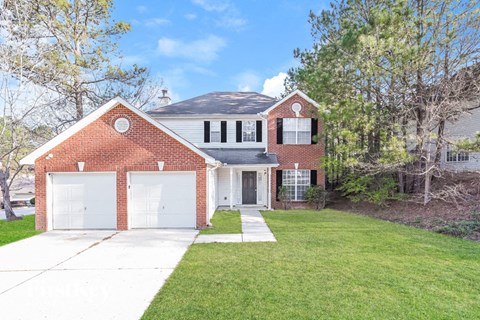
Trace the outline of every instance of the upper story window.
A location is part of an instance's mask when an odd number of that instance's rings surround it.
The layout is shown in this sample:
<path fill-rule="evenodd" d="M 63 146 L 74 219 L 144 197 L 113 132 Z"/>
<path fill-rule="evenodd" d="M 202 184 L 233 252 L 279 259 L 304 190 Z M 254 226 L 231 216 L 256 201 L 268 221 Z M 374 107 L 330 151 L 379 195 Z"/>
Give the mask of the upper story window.
<path fill-rule="evenodd" d="M 448 150 L 446 156 L 446 161 L 449 162 L 468 162 L 469 160 L 469 152 L 459 151 Z"/>
<path fill-rule="evenodd" d="M 204 143 L 226 143 L 227 141 L 227 121 L 204 121 Z"/>
<path fill-rule="evenodd" d="M 237 120 L 236 123 L 236 143 L 247 142 L 262 142 L 262 120 Z"/>
<path fill-rule="evenodd" d="M 210 124 L 210 142 L 221 142 L 221 128 L 220 121 L 211 121 Z"/>
<path fill-rule="evenodd" d="M 255 142 L 256 140 L 256 121 L 242 121 L 242 142 Z"/>
<path fill-rule="evenodd" d="M 311 126 L 312 122 L 310 118 L 283 118 L 283 144 L 311 144 L 312 135 L 311 132 Z"/>

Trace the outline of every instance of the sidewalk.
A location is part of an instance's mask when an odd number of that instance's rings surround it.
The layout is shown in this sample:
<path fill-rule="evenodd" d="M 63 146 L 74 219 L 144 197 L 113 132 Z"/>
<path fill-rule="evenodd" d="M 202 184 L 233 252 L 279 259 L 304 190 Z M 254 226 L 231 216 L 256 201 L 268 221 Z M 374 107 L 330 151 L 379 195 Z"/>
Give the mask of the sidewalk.
<path fill-rule="evenodd" d="M 277 242 L 273 234 L 264 220 L 261 214 L 258 210 L 250 209 L 240 209 L 242 225 L 242 234 L 222 234 L 202 235 L 198 235 L 194 243 L 227 243 L 250 242 Z"/>

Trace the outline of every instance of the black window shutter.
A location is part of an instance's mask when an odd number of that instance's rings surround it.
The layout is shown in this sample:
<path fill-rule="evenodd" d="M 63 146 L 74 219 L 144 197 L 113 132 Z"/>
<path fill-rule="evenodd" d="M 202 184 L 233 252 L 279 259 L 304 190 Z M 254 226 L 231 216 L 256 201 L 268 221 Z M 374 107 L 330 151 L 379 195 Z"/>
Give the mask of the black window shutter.
<path fill-rule="evenodd" d="M 280 201 L 279 196 L 279 192 L 280 188 L 282 185 L 282 170 L 276 170 L 276 200 L 279 201 Z"/>
<path fill-rule="evenodd" d="M 281 118 L 277 118 L 277 144 L 283 144 L 283 119 Z"/>
<path fill-rule="evenodd" d="M 311 144 L 317 144 L 318 142 L 318 119 L 312 118 L 311 121 L 311 138 L 312 136 Z"/>
<path fill-rule="evenodd" d="M 242 121 L 236 121 L 236 142 L 242 142 Z"/>
<path fill-rule="evenodd" d="M 314 186 L 318 185 L 317 184 L 317 170 L 311 170 L 310 173 L 310 184 Z"/>
<path fill-rule="evenodd" d="M 262 121 L 260 120 L 258 121 L 256 121 L 256 142 L 262 142 Z"/>
<path fill-rule="evenodd" d="M 209 143 L 210 141 L 210 121 L 204 121 L 204 141 L 205 143 Z"/>
<path fill-rule="evenodd" d="M 226 143 L 227 141 L 227 121 L 221 121 L 221 143 Z"/>

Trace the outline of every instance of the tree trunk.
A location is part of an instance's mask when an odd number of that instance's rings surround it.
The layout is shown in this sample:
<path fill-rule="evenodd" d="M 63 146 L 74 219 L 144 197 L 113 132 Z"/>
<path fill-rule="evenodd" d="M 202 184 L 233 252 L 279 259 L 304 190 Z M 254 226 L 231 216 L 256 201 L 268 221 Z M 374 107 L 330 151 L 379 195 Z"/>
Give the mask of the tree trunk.
<path fill-rule="evenodd" d="M 440 163 L 441 157 L 441 153 L 443 146 L 443 141 L 445 125 L 445 120 L 441 120 L 438 127 L 437 137 L 437 141 L 436 145 L 435 154 L 434 165 L 439 165 Z"/>
<path fill-rule="evenodd" d="M 10 187 L 8 183 L 9 171 L 9 169 L 4 170 L 6 171 L 0 170 L 0 185 L 2 193 L 3 201 L 3 205 L 5 210 L 6 220 L 9 221 L 18 220 L 22 218 L 15 215 L 11 205 L 10 194 Z"/>
<path fill-rule="evenodd" d="M 431 179 L 432 176 L 431 176 L 430 172 L 427 172 L 425 176 L 425 180 L 424 195 L 424 206 L 426 206 L 430 201 L 430 197 Z"/>
<path fill-rule="evenodd" d="M 405 193 L 405 177 L 404 173 L 401 168 L 398 173 L 398 181 L 399 193 Z"/>
<path fill-rule="evenodd" d="M 75 94 L 75 98 L 76 116 L 76 120 L 79 121 L 83 118 L 84 114 L 82 99 L 82 96 L 81 92 L 76 92 Z"/>

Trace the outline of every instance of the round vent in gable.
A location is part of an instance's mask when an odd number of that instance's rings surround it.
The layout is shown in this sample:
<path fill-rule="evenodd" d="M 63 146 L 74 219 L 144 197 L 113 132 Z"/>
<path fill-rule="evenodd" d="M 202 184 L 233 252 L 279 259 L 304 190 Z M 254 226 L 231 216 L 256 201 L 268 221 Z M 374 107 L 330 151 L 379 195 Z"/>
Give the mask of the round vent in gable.
<path fill-rule="evenodd" d="M 299 117 L 300 116 L 300 112 L 302 108 L 302 105 L 300 103 L 296 102 L 292 104 L 291 108 L 294 113 L 295 111 L 296 117 Z"/>
<path fill-rule="evenodd" d="M 130 128 L 130 121 L 129 119 L 124 117 L 120 117 L 115 120 L 114 125 L 115 130 L 120 133 L 126 133 Z"/>

